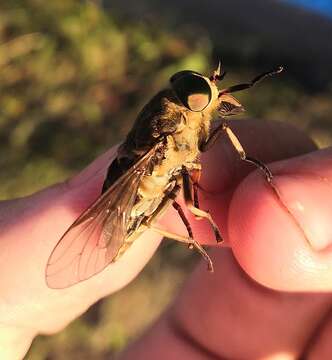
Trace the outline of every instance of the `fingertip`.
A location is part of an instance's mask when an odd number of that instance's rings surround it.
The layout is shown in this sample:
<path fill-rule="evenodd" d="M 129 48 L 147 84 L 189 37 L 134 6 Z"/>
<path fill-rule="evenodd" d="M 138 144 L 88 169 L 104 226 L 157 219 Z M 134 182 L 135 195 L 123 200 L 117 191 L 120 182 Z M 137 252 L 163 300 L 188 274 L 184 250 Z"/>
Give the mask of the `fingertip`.
<path fill-rule="evenodd" d="M 232 199 L 230 206 L 228 224 L 229 239 L 235 256 L 242 267 L 250 276 L 263 285 L 279 290 L 294 291 L 325 291 L 331 289 L 332 279 L 332 247 L 328 245 L 331 241 L 330 223 L 329 219 L 332 208 L 332 193 L 329 185 L 317 178 L 311 176 L 298 174 L 295 183 L 293 178 L 284 174 L 276 177 L 274 181 L 278 194 L 273 189 L 257 171 L 246 178 L 237 189 Z M 308 165 L 302 157 L 298 159 L 287 161 L 283 169 L 292 168 L 292 163 L 302 163 L 302 168 Z M 308 162 L 313 159 L 309 155 Z M 322 253 L 320 246 L 324 248 Z"/>
<path fill-rule="evenodd" d="M 202 188 L 199 192 L 200 207 L 204 210 L 208 210 L 219 227 L 226 244 L 228 244 L 228 236 L 227 222 L 229 205 L 235 190 L 244 177 L 256 168 L 241 161 L 238 154 L 225 136 L 221 137 L 208 152 L 202 154 L 202 176 L 200 183 Z M 229 122 L 245 149 L 247 154 L 264 162 L 276 161 L 312 151 L 316 149 L 315 144 L 307 135 L 298 129 L 282 122 L 252 120 L 240 121 L 236 120 Z M 207 221 L 197 221 L 186 208 L 180 196 L 178 199 L 190 223 L 195 237 L 201 244 L 216 245 L 216 240 L 210 226 Z M 175 233 L 186 235 L 186 230 L 176 211 L 170 209 L 160 222 Z"/>
<path fill-rule="evenodd" d="M 228 224 L 229 241 L 233 250 L 235 256 L 241 267 L 253 278 L 260 283 L 266 286 L 280 289 L 290 282 L 289 278 L 292 273 L 292 255 L 294 249 L 301 240 L 301 235 L 298 230 L 290 220 L 285 212 L 277 202 L 272 191 L 267 186 L 259 175 L 255 173 L 243 181 L 236 191 L 230 205 Z M 286 233 L 291 240 L 286 242 L 285 237 Z"/>

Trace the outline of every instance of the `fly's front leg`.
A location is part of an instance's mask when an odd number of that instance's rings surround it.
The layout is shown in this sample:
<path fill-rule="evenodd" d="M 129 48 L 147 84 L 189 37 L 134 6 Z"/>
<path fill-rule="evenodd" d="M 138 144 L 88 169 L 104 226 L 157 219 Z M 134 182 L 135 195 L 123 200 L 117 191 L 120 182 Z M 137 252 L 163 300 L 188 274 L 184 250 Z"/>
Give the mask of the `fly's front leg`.
<path fill-rule="evenodd" d="M 270 170 L 265 164 L 258 160 L 254 158 L 247 156 L 240 142 L 234 133 L 228 125 L 227 123 L 223 123 L 222 125 L 222 129 L 226 134 L 231 142 L 233 146 L 238 153 L 240 157 L 240 159 L 244 161 L 254 165 L 263 172 L 266 179 L 268 183 L 271 183 L 272 181 L 273 176 Z"/>
<path fill-rule="evenodd" d="M 201 146 L 201 151 L 206 151 L 210 149 L 223 132 L 225 132 L 234 148 L 239 155 L 241 160 L 249 163 L 254 165 L 263 172 L 266 179 L 271 184 L 273 176 L 269 168 L 263 163 L 260 160 L 247 156 L 240 142 L 234 133 L 226 122 L 224 122 L 214 129 L 207 141 Z"/>
<path fill-rule="evenodd" d="M 190 177 L 189 173 L 186 167 L 182 167 L 183 190 L 185 202 L 188 208 L 192 213 L 198 220 L 203 219 L 204 219 L 208 220 L 212 227 L 216 240 L 218 243 L 222 241 L 222 237 L 218 227 L 214 221 L 213 220 L 211 214 L 207 211 L 202 210 L 195 206 L 192 195 L 192 181 Z"/>

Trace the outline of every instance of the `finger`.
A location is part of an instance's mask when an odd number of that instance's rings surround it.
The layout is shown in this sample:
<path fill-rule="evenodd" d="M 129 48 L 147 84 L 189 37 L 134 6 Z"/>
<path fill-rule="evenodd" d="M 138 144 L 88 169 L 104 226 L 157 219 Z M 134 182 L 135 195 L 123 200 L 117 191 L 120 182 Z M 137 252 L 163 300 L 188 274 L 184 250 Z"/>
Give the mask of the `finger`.
<path fill-rule="evenodd" d="M 6 271 L 6 276 L 1 277 L 0 286 L 0 292 L 6 295 L 7 302 L 10 306 L 7 311 L 1 311 L 2 322 L 10 326 L 15 326 L 19 323 L 21 327 L 32 328 L 33 333 L 41 332 L 47 333 L 57 331 L 66 325 L 102 297 L 123 287 L 138 274 L 153 254 L 161 240 L 160 236 L 148 231 L 132 245 L 130 249 L 116 262 L 108 266 L 104 271 L 88 280 L 65 289 L 57 290 L 48 288 L 45 279 L 45 271 L 47 262 L 52 250 L 63 234 L 70 225 L 85 208 L 99 196 L 109 161 L 109 153 L 98 159 L 72 181 L 56 185 L 26 198 L 3 203 L 1 221 L 3 232 L 0 244 L 0 261 L 2 266 Z M 40 316 L 40 309 L 43 309 L 43 316 Z"/>
<path fill-rule="evenodd" d="M 15 261 L 11 261 L 9 256 L 5 259 L 8 263 L 8 267 L 14 275 L 3 279 L 3 288 L 8 289 L 13 282 L 22 284 L 22 296 L 26 296 L 26 268 L 30 271 L 29 278 L 33 280 L 36 291 L 28 294 L 29 301 L 25 301 L 30 311 L 26 311 L 22 308 L 21 315 L 30 314 L 35 315 L 40 323 L 38 327 L 46 331 L 54 331 L 63 326 L 70 320 L 86 310 L 90 305 L 101 297 L 124 286 L 138 273 L 154 252 L 160 241 L 160 236 L 150 232 L 139 238 L 136 242 L 120 260 L 110 266 L 103 272 L 87 281 L 83 282 L 68 289 L 59 291 L 47 289 L 44 278 L 44 273 L 47 259 L 56 243 L 67 228 L 76 218 L 99 194 L 112 153 L 112 151 L 94 162 L 90 167 L 73 180 L 46 190 L 20 201 L 21 216 L 16 217 L 21 227 L 14 226 L 6 243 L 6 250 L 2 254 L 15 254 Z M 46 304 L 52 315 L 60 306 L 64 309 L 57 318 L 53 316 L 40 318 L 35 303 Z M 246 130 L 255 128 L 259 132 L 260 125 L 251 122 Z M 38 253 L 38 257 L 28 256 L 32 248 Z M 271 134 L 271 130 L 265 130 L 265 134 Z M 222 142 L 220 153 L 224 155 Z M 14 220 L 7 223 L 17 225 Z M 279 131 L 272 127 L 272 133 Z M 17 271 L 18 264 L 22 271 Z M 214 181 L 221 178 L 213 177 Z M 227 208 L 227 200 L 224 207 Z M 169 222 L 171 218 L 166 216 Z M 30 318 L 27 322 L 31 324 Z M 5 212 L 10 214 L 10 210 Z"/>
<path fill-rule="evenodd" d="M 271 165 L 271 169 L 275 175 L 274 182 L 278 195 L 256 173 L 249 176 L 239 187 L 234 195 L 230 207 L 228 224 L 231 244 L 237 259 L 241 265 L 251 276 L 264 285 L 283 290 L 312 291 L 332 290 L 332 236 L 331 227 L 332 205 L 332 169 L 331 165 L 332 155 L 332 149 L 318 151 L 282 162 Z"/>
<path fill-rule="evenodd" d="M 202 265 L 197 268 L 185 286 L 177 300 L 163 318 L 142 338 L 127 351 L 122 360 L 131 358 L 148 360 L 157 358 L 161 360 L 172 358 L 172 354 L 180 354 L 179 358 L 192 360 L 217 358 L 226 359 L 299 359 L 312 335 L 322 318 L 329 310 L 331 299 L 331 294 L 295 294 L 276 292 L 262 287 L 248 278 L 238 266 L 230 251 L 226 249 L 217 249 L 212 252 L 215 265 L 215 274 L 209 274 Z"/>
<path fill-rule="evenodd" d="M 199 191 L 201 209 L 210 211 L 218 225 L 226 242 L 228 242 L 228 231 L 227 227 L 229 207 L 234 191 L 245 176 L 257 168 L 241 161 L 238 155 L 227 138 L 223 135 L 210 150 L 202 156 L 202 178 L 200 183 L 206 191 Z M 310 138 L 296 128 L 280 122 L 271 122 L 255 120 L 248 120 L 244 121 L 230 121 L 231 126 L 247 153 L 249 155 L 267 163 L 295 156 L 315 150 L 316 147 Z M 210 226 L 205 220 L 197 221 L 186 209 L 181 197 L 178 197 L 191 224 L 195 238 L 202 243 L 214 245 L 216 241 Z M 186 230 L 175 210 L 171 209 L 162 220 L 162 224 L 174 232 L 186 234 Z M 258 172 L 258 176 L 264 179 L 263 175 Z"/>

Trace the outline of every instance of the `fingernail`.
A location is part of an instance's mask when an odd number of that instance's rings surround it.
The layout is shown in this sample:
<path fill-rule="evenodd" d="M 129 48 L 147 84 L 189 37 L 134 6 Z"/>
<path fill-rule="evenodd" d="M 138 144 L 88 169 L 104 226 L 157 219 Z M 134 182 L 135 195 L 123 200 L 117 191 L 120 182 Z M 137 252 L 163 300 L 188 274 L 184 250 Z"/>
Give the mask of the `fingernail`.
<path fill-rule="evenodd" d="M 297 224 L 303 232 L 306 238 L 313 250 L 318 251 L 329 250 L 332 240 L 332 228 L 331 224 L 332 216 L 332 183 L 329 179 L 312 174 L 289 174 L 285 175 L 278 175 L 273 178 L 274 183 L 280 197 L 279 201 L 285 206 Z"/>

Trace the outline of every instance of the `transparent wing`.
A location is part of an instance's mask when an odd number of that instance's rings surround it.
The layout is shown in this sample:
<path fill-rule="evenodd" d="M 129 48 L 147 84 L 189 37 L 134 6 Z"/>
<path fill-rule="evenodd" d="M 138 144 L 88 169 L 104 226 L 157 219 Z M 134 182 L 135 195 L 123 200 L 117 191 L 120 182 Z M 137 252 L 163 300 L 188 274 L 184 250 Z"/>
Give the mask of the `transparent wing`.
<path fill-rule="evenodd" d="M 127 226 L 131 211 L 135 201 L 141 178 L 148 163 L 154 152 L 154 147 L 122 176 L 86 210 L 81 215 L 69 228 L 61 238 L 52 252 L 48 261 L 46 269 L 46 281 L 49 287 L 54 288 L 64 288 L 89 278 L 103 270 L 114 258 L 118 253 L 126 238 L 127 234 Z"/>

